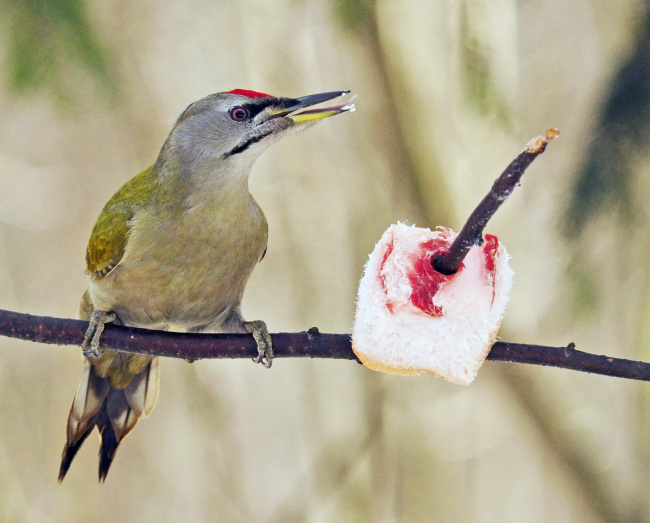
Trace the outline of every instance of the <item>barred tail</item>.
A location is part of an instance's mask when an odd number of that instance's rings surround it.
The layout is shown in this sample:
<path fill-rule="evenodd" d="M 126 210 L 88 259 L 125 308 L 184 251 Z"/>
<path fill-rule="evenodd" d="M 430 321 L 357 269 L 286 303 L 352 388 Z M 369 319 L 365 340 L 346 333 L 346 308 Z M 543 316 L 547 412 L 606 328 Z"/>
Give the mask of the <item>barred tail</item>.
<path fill-rule="evenodd" d="M 145 417 L 151 413 L 157 400 L 159 385 L 159 358 L 152 358 L 141 373 L 136 374 L 125 388 L 118 388 L 111 385 L 109 377 L 100 377 L 89 360 L 85 360 L 83 374 L 69 414 L 67 430 L 67 440 L 63 450 L 58 482 L 63 480 L 78 450 L 96 425 L 100 436 L 99 481 L 104 481 L 121 440 L 132 430 L 141 416 Z"/>

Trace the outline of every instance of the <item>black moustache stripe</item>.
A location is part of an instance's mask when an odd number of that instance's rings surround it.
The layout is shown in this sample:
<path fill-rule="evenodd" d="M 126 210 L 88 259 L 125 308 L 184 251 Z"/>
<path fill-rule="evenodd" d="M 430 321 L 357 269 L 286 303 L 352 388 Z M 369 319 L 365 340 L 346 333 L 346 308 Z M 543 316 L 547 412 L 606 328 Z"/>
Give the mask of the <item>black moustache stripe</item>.
<path fill-rule="evenodd" d="M 238 145 L 223 155 L 224 158 L 228 158 L 245 151 L 252 145 L 259 142 L 268 136 L 274 133 L 274 130 L 270 130 L 266 132 L 257 136 L 253 137 L 239 145 Z"/>

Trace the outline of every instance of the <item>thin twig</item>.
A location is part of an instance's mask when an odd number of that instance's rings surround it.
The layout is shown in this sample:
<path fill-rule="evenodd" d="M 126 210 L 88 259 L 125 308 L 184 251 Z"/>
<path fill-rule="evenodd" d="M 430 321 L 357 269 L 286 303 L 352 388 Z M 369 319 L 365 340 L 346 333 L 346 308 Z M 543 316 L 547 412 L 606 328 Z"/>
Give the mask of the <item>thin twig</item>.
<path fill-rule="evenodd" d="M 436 255 L 432 261 L 433 266 L 437 271 L 447 275 L 456 273 L 470 249 L 475 245 L 482 245 L 482 232 L 490 219 L 518 185 L 523 174 L 536 157 L 543 153 L 549 141 L 561 134 L 557 129 L 548 129 L 545 137 L 539 136 L 529 141 L 523 151 L 515 158 L 495 181 L 490 191 L 479 204 L 471 215 L 445 255 Z"/>
<path fill-rule="evenodd" d="M 198 334 L 176 333 L 118 326 L 109 324 L 101 337 L 103 346 L 126 352 L 178 358 L 189 360 L 224 358 L 251 358 L 257 355 L 257 346 L 252 336 L 247 334 Z M 541 365 L 630 379 L 650 381 L 650 364 L 642 362 L 596 355 L 575 350 L 574 345 L 570 344 L 566 347 L 554 347 L 504 342 L 495 342 L 488 356 L 488 360 Z M 0 335 L 42 343 L 62 345 L 81 345 L 87 325 L 85 321 L 29 315 L 0 309 Z M 352 350 L 349 334 L 321 334 L 316 327 L 305 332 L 272 334 L 276 358 L 300 357 L 357 360 Z"/>

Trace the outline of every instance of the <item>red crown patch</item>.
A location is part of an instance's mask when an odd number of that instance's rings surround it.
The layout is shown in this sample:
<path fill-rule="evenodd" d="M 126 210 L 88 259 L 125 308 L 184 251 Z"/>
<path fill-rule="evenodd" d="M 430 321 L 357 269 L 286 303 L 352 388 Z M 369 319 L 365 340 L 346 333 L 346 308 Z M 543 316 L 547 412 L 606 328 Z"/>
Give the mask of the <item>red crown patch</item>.
<path fill-rule="evenodd" d="M 256 98 L 271 97 L 271 95 L 263 93 L 250 90 L 240 89 L 235 89 L 227 92 L 230 94 L 242 95 L 251 98 Z"/>

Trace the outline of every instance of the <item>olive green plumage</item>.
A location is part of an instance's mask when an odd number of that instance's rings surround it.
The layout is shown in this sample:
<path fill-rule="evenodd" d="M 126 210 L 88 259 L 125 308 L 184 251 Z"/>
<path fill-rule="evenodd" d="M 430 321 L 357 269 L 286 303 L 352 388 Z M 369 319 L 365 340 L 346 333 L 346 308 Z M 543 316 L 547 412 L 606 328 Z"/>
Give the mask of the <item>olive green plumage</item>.
<path fill-rule="evenodd" d="M 149 191 L 157 186 L 151 165 L 121 187 L 106 204 L 97 220 L 90 237 L 86 253 L 86 273 L 97 279 L 101 279 L 105 275 L 101 272 L 118 264 L 124 253 L 130 227 L 129 222 L 133 218 L 136 209 L 142 206 L 151 195 Z"/>

